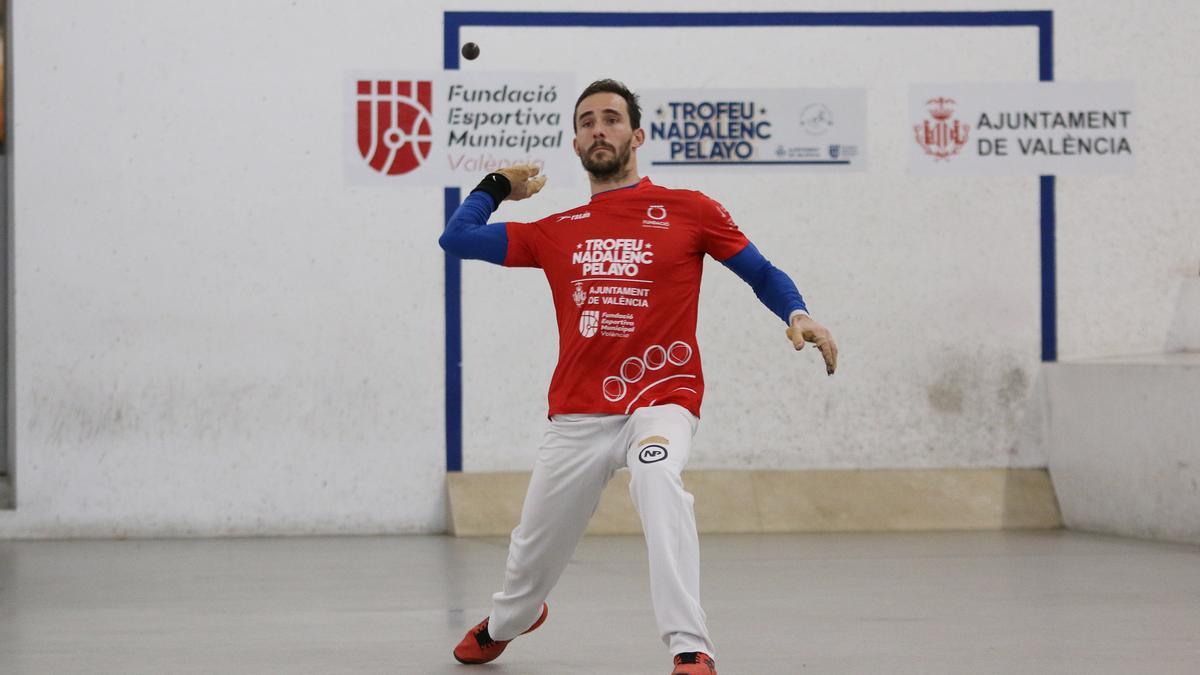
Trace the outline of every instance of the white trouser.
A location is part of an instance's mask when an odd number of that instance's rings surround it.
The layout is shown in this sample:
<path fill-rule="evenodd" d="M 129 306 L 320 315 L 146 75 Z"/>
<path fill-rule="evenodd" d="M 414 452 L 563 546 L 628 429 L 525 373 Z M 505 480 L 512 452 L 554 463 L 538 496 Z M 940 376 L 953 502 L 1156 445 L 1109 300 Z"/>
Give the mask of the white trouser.
<path fill-rule="evenodd" d="M 554 415 L 535 464 L 518 527 L 512 532 L 503 591 L 494 595 L 488 633 L 496 640 L 513 639 L 537 620 L 544 600 L 558 581 L 599 502 L 602 490 L 619 467 L 626 466 L 631 470 L 630 493 L 642 523 L 649 556 L 651 594 L 660 635 L 673 653 L 700 651 L 715 655 L 699 599 L 699 545 L 691 495 L 684 490 L 680 475 L 687 462 L 698 419 L 682 406 L 671 404 L 637 409 L 630 415 Z"/>

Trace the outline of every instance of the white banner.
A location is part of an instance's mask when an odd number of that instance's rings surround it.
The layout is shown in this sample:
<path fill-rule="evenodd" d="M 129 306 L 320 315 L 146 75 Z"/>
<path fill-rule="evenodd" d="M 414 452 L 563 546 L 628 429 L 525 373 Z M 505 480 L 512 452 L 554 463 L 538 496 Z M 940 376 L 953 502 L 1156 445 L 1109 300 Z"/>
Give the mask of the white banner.
<path fill-rule="evenodd" d="M 1134 114 L 1134 85 L 1127 83 L 1047 83 L 912 85 L 910 89 L 910 170 L 922 175 L 1041 175 L 1131 173 L 1135 169 Z"/>
<path fill-rule="evenodd" d="M 573 74 L 566 73 L 433 71 L 429 72 L 348 72 L 344 79 L 344 160 L 346 183 L 360 185 L 474 185 L 485 173 L 516 163 L 532 163 L 570 184 L 579 162 L 572 149 L 572 113 L 576 94 Z"/>
<path fill-rule="evenodd" d="M 866 89 L 833 89 L 682 89 L 639 91 L 643 114 L 642 125 L 647 135 L 646 145 L 639 149 L 639 166 L 645 171 L 662 169 L 712 171 L 862 171 L 866 165 Z"/>

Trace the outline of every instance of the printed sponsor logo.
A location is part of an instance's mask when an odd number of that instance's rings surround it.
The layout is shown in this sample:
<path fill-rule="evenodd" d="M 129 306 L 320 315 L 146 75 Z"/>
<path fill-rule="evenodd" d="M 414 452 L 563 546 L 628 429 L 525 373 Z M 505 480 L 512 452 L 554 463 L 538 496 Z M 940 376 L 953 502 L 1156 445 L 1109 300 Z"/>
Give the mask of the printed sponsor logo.
<path fill-rule="evenodd" d="M 582 284 L 577 282 L 572 297 L 577 307 L 582 307 L 587 298 L 586 292 L 582 288 Z"/>
<path fill-rule="evenodd" d="M 820 135 L 826 133 L 834 124 L 832 111 L 825 103 L 813 103 L 804 108 L 801 112 L 800 117 L 800 124 L 804 131 L 812 135 Z"/>
<path fill-rule="evenodd" d="M 929 119 L 923 120 L 921 124 L 914 125 L 915 138 L 926 154 L 934 157 L 936 161 L 948 161 L 950 157 L 957 155 L 967 143 L 970 127 L 953 118 L 954 112 L 949 106 L 956 105 L 956 100 L 944 97 L 937 97 L 927 101 Z"/>
<path fill-rule="evenodd" d="M 356 113 L 357 117 L 357 136 L 359 152 L 371 168 L 380 173 L 388 175 L 405 174 L 422 165 L 429 156 L 433 141 L 432 124 L 432 81 L 378 80 L 358 80 L 357 85 Z"/>
<path fill-rule="evenodd" d="M 910 146 L 910 168 L 927 175 L 1061 175 L 1072 172 L 1088 175 L 1103 173 L 1132 173 L 1135 169 L 1135 92 L 1133 83 L 1055 83 L 1023 83 L 921 85 L 910 88 L 910 120 L 917 144 Z"/>
<path fill-rule="evenodd" d="M 572 265 L 581 265 L 581 272 L 584 277 L 595 276 L 623 276 L 634 277 L 638 275 L 641 266 L 652 264 L 654 255 L 651 244 L 646 243 L 643 239 L 620 238 L 590 239 L 576 245 L 576 250 L 572 254 Z"/>
<path fill-rule="evenodd" d="M 600 331 L 602 336 L 619 338 L 623 339 L 628 338 L 636 331 L 636 321 L 634 315 L 630 313 L 603 312 L 600 316 Z M 592 296 L 591 300 L 598 299 Z"/>
<path fill-rule="evenodd" d="M 570 182 L 568 167 L 577 164 L 564 128 L 564 119 L 569 120 L 570 104 L 559 98 L 559 92 L 571 88 L 571 76 L 564 73 L 528 72 L 493 73 L 453 71 L 429 72 L 350 71 L 343 79 L 343 163 L 348 181 L 363 185 L 462 184 L 484 173 L 520 163 L 533 164 L 543 171 Z"/>
<path fill-rule="evenodd" d="M 848 171 L 864 169 L 866 130 L 866 89 L 837 88 L 805 89 L 704 89 L 647 90 L 641 91 L 647 142 L 639 151 L 639 163 L 675 167 L 681 171 L 727 170 L 729 166 L 762 171 Z M 826 150 L 832 145 L 838 146 L 838 157 L 831 157 Z"/>
<path fill-rule="evenodd" d="M 585 303 L 589 305 L 595 305 L 644 308 L 649 306 L 650 289 L 646 287 L 635 287 L 615 284 L 613 285 L 592 285 L 586 293 Z M 576 303 L 580 302 L 579 297 L 575 296 Z M 632 331 L 632 320 L 629 324 Z"/>
<path fill-rule="evenodd" d="M 591 214 L 590 212 L 584 212 L 580 213 L 560 216 L 557 218 L 557 222 L 560 222 L 564 220 L 580 220 L 590 218 Z"/>
<path fill-rule="evenodd" d="M 908 91 L 908 128 L 913 130 L 915 143 L 908 146 L 908 165 L 913 172 L 926 175 L 1088 175 L 1135 172 L 1135 84 L 1127 82 L 1037 83 L 957 84 L 914 84 Z"/>
<path fill-rule="evenodd" d="M 599 329 L 599 310 L 586 310 L 581 313 L 578 326 L 580 334 L 586 338 L 593 337 Z"/>
<path fill-rule="evenodd" d="M 668 455 L 667 449 L 661 445 L 654 444 L 643 447 L 639 453 L 639 461 L 646 464 L 653 463 L 665 460 Z"/>
<path fill-rule="evenodd" d="M 670 223 L 666 221 L 667 215 L 667 211 L 665 207 L 661 205 L 652 205 L 648 207 L 646 214 L 647 219 L 644 219 L 642 225 L 648 227 L 654 227 L 660 229 L 669 229 Z"/>
<path fill-rule="evenodd" d="M 754 154 L 754 141 L 772 138 L 771 121 L 765 117 L 766 110 L 752 100 L 722 101 L 685 101 L 673 100 L 656 109 L 656 115 L 659 119 L 650 123 L 650 139 L 667 141 L 671 161 L 712 161 L 749 160 Z"/>

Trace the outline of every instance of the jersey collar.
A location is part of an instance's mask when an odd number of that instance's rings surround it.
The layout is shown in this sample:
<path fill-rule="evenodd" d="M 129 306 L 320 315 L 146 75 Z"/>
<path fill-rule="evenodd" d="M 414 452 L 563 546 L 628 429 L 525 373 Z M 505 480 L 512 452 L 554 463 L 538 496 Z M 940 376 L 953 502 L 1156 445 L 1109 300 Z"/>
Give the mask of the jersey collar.
<path fill-rule="evenodd" d="M 653 185 L 649 178 L 644 176 L 635 184 L 618 188 L 615 188 L 597 193 L 592 196 L 590 201 L 593 202 L 600 200 L 622 195 L 629 191 L 633 191 L 640 190 Z"/>

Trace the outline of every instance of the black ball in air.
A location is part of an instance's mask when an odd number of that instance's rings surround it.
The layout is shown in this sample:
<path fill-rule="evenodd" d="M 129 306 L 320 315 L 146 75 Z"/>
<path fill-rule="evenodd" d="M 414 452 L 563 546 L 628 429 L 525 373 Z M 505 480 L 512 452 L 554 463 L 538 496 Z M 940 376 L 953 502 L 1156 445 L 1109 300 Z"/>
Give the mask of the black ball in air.
<path fill-rule="evenodd" d="M 475 42 L 468 42 L 463 45 L 461 50 L 462 56 L 468 60 L 474 60 L 480 55 L 480 47 Z"/>

